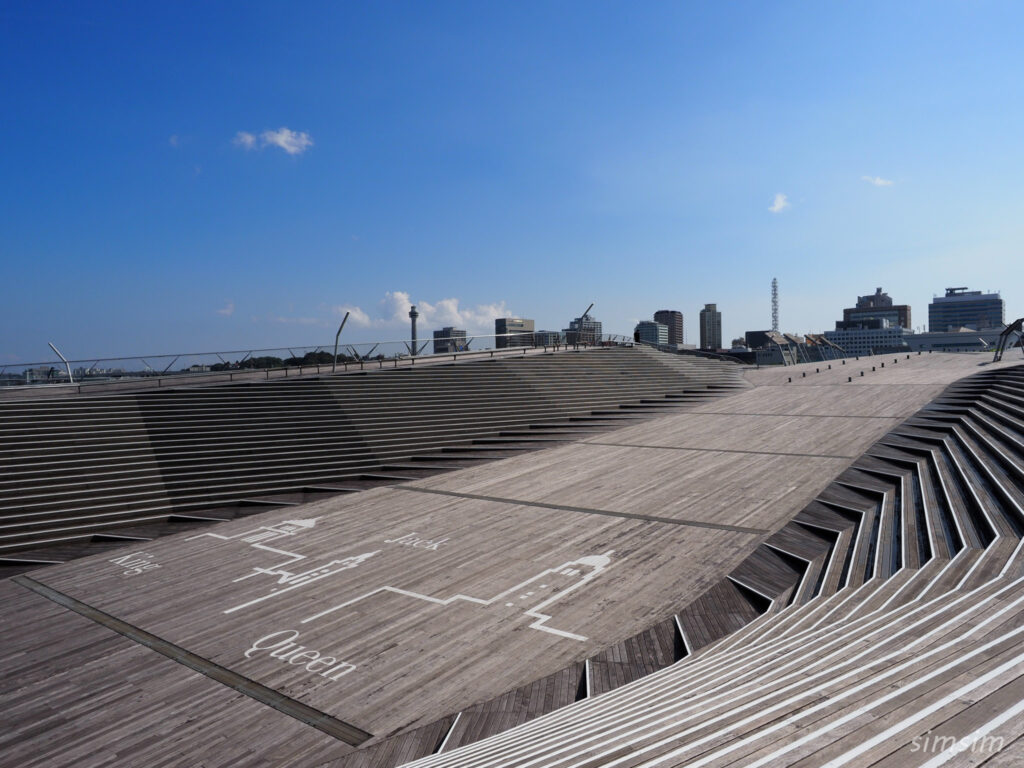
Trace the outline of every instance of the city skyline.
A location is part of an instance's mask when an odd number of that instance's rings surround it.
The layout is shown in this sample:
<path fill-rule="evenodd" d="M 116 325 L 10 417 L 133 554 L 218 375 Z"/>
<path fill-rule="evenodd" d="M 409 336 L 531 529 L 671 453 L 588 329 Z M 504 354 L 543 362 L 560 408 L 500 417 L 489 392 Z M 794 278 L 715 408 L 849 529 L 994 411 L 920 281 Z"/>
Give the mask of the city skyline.
<path fill-rule="evenodd" d="M 0 365 L 52 359 L 50 340 L 71 358 L 328 343 L 348 310 L 343 343 L 408 337 L 402 304 L 416 303 L 424 332 L 450 325 L 485 335 L 502 315 L 534 318 L 537 328 L 562 328 L 592 302 L 606 332 L 625 335 L 663 306 L 681 310 L 692 344 L 699 309 L 714 302 L 722 313 L 724 341 L 770 325 L 770 279 L 779 278 L 782 330 L 823 333 L 855 298 L 881 286 L 923 326 L 930 299 L 953 285 L 1003 293 L 1008 321 L 1024 315 L 1021 262 L 1024 99 L 1024 57 L 1017 40 L 1024 9 L 1014 3 L 826 6 L 804 3 L 624 7 L 603 3 L 482 7 L 469 3 L 344 6 L 315 2 L 284 16 L 275 4 L 81 7 L 45 2 L 7 5 L 0 28 L 0 69 L 6 85 L 0 168 L 0 253 L 8 289 L 0 313 Z"/>
<path fill-rule="evenodd" d="M 286 339 L 277 345 L 241 344 L 220 348 L 244 351 L 248 348 L 269 350 L 294 348 L 331 347 L 330 339 L 325 337 L 325 331 L 336 331 L 344 312 L 350 313 L 342 341 L 343 345 L 366 345 L 378 342 L 399 344 L 410 339 L 409 309 L 414 305 L 404 291 L 387 295 L 379 304 L 379 311 L 372 315 L 354 305 L 344 305 L 339 312 L 319 320 L 296 324 L 307 332 L 307 337 Z M 487 314 L 503 307 L 503 303 L 462 308 L 457 299 L 443 299 L 435 303 L 421 302 L 415 304 L 419 315 L 420 337 L 454 326 L 472 337 L 493 341 L 496 319 L 519 319 L 528 313 Z M 68 348 L 63 350 L 67 358 L 77 361 L 91 359 L 106 360 L 143 354 L 177 354 L 182 351 L 169 349 L 90 351 L 80 355 Z M 722 348 L 728 347 L 730 339 L 741 337 L 747 332 L 765 330 L 770 327 L 770 305 L 765 313 L 768 321 L 734 331 L 722 304 L 716 304 L 721 318 Z M 681 311 L 684 318 L 691 317 L 684 324 L 685 344 L 699 347 L 699 317 L 706 304 L 689 311 Z M 780 322 L 782 332 L 822 334 L 833 329 L 836 321 L 835 317 L 818 328 L 805 329 L 788 327 L 783 309 Z M 630 321 L 632 325 L 623 329 L 604 327 L 605 334 L 631 338 L 636 324 L 653 320 L 654 310 Z M 57 360 L 51 353 L 31 358 L 8 354 L 0 365 L 18 365 Z M 936 293 L 921 307 L 919 320 L 907 331 L 917 333 L 929 331 L 926 319 L 929 303 L 943 293 Z M 188 348 L 187 353 L 212 353 L 215 349 Z M 553 319 L 548 325 L 568 325 L 569 319 Z M 841 303 L 830 310 L 833 315 L 843 315 Z M 590 314 L 600 320 L 604 316 L 595 306 Z M 1005 314 L 1008 322 L 1016 317 L 1008 308 Z M 1008 307 L 1013 304 L 996 289 Z M 362 322 L 352 323 L 353 318 L 359 318 Z M 727 300 L 726 307 L 734 303 Z"/>

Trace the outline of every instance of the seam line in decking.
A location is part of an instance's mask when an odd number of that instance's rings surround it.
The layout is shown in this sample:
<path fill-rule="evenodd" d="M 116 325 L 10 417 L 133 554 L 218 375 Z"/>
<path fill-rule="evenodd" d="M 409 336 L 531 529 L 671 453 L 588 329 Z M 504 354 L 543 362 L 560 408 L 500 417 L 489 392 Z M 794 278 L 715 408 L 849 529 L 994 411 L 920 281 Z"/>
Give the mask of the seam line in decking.
<path fill-rule="evenodd" d="M 764 535 L 769 533 L 767 529 L 762 529 L 656 516 L 641 514 L 555 504 L 442 490 L 403 485 L 393 485 L 390 489 L 449 496 L 458 498 L 534 507 L 545 509 L 640 520 L 680 526 L 695 527 L 757 535 Z"/>
<path fill-rule="evenodd" d="M 681 446 L 665 446 L 597 441 L 589 440 L 585 441 L 574 441 L 583 445 L 600 445 L 618 447 L 671 450 L 717 453 L 729 453 L 818 458 L 852 460 L 859 457 L 855 455 L 821 454 L 811 453 L 799 453 L 775 451 L 765 451 L 719 448 L 708 448 Z"/>
<path fill-rule="evenodd" d="M 11 581 L 44 597 L 174 661 L 319 730 L 355 748 L 373 736 L 353 725 L 332 717 L 315 708 L 291 698 L 139 628 L 24 575 L 11 577 Z"/>
<path fill-rule="evenodd" d="M 695 409 L 689 412 L 696 415 L 750 416 L 787 418 L 804 418 L 819 419 L 823 418 L 838 419 L 852 419 L 883 420 L 899 422 L 904 420 L 905 416 L 865 415 L 857 415 L 832 413 L 820 414 L 784 413 L 723 412 L 709 411 L 699 409 Z"/>

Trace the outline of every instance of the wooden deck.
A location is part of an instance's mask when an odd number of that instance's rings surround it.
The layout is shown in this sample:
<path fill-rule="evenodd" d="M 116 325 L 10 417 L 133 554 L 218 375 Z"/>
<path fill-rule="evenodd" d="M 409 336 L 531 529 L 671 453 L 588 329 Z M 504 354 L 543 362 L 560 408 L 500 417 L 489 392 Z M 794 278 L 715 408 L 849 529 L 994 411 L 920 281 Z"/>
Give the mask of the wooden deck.
<path fill-rule="evenodd" d="M 744 384 L 737 366 L 724 362 L 662 354 L 639 348 L 613 347 L 461 363 L 437 362 L 423 366 L 230 385 L 206 386 L 0 401 L 0 570 L 74 558 L 76 545 L 84 556 L 102 551 L 110 536 L 147 540 L 190 527 L 375 486 L 398 483 L 584 437 L 717 398 Z"/>
<path fill-rule="evenodd" d="M 0 598 L 5 619 L 2 634 L 0 694 L 3 704 L 0 733 L 0 765 L 47 768 L 58 765 L 190 765 L 205 750 L 216 746 L 218 765 L 277 766 L 284 757 L 314 762 L 353 753 L 354 748 L 168 659 L 5 579 L 0 582 Z M 258 738 L 225 739 L 229 732 L 258 734 Z"/>
<path fill-rule="evenodd" d="M 1009 368 L 1017 361 L 979 368 L 974 356 L 925 355 L 841 366 L 818 363 L 746 373 L 753 386 L 694 408 L 497 462 L 276 510 L 34 572 L 25 577 L 186 652 L 371 734 L 360 750 L 132 641 L 102 623 L 74 613 L 11 581 L 1 582 L 5 735 L 0 738 L 0 765 L 114 765 L 137 752 L 150 765 L 202 759 L 205 765 L 395 765 L 441 748 L 459 765 L 459 746 L 562 716 L 570 735 L 575 700 L 601 702 L 700 664 L 723 641 L 791 614 L 788 604 L 812 611 L 816 595 L 866 583 L 872 593 L 904 566 L 902 541 L 925 525 L 941 550 L 939 499 L 911 514 L 887 495 L 888 482 L 913 484 L 913 470 L 887 478 L 850 464 L 963 375 Z M 924 470 L 960 480 L 945 498 L 965 520 L 983 519 L 965 490 L 986 468 L 968 455 L 992 435 L 963 433 L 955 452 Z M 134 724 L 176 713 L 153 730 L 129 735 L 123 723 L 134 705 Z M 978 575 L 998 572 L 1012 551 L 979 565 Z M 58 724 L 61 740 L 49 743 L 45 723 Z M 904 430 L 928 428 L 928 417 L 918 416 Z M 983 546 L 984 532 L 964 540 Z"/>

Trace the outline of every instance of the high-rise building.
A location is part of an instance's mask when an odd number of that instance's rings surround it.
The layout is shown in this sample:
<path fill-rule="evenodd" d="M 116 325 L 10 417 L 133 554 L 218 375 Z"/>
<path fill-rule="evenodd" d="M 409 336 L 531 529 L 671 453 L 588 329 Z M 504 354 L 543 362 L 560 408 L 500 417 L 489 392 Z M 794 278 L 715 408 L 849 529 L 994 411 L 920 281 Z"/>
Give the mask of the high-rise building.
<path fill-rule="evenodd" d="M 557 331 L 544 330 L 534 331 L 533 338 L 533 342 L 535 346 L 555 346 L 565 343 L 564 333 Z"/>
<path fill-rule="evenodd" d="M 721 315 L 716 304 L 706 304 L 699 314 L 700 334 L 700 348 L 707 350 L 716 350 L 721 348 L 722 342 Z"/>
<path fill-rule="evenodd" d="M 1004 303 L 998 292 L 985 294 L 980 291 L 969 291 L 966 287 L 946 288 L 945 297 L 935 297 L 929 307 L 929 332 L 945 332 L 963 327 L 978 330 L 1001 327 L 1004 323 L 1005 310 Z"/>
<path fill-rule="evenodd" d="M 601 342 L 603 335 L 601 322 L 596 320 L 589 313 L 574 319 L 570 323 L 568 328 L 563 330 L 566 338 L 566 343 L 572 345 L 579 344 L 596 345 Z"/>
<path fill-rule="evenodd" d="M 890 326 L 911 329 L 911 309 L 909 305 L 894 305 L 892 298 L 879 287 L 874 294 L 859 296 L 855 307 L 843 309 L 843 322 L 847 323 L 858 322 L 863 320 L 880 319 L 887 320 Z"/>
<path fill-rule="evenodd" d="M 751 349 L 758 349 L 766 347 L 772 343 L 770 333 L 773 333 L 768 330 L 757 330 L 753 331 L 746 331 L 744 335 L 744 342 L 747 347 Z"/>
<path fill-rule="evenodd" d="M 659 322 L 649 321 L 640 321 L 635 327 L 635 335 L 637 340 L 643 343 L 655 345 L 665 345 L 669 344 L 669 334 L 670 330 L 669 326 Z"/>
<path fill-rule="evenodd" d="M 660 310 L 655 312 L 653 318 L 655 322 L 660 323 L 668 327 L 668 344 L 677 345 L 682 345 L 684 342 L 684 318 L 681 312 L 673 310 Z"/>
<path fill-rule="evenodd" d="M 534 320 L 521 318 L 495 318 L 495 347 L 500 348 L 531 346 L 534 342 L 533 336 L 534 328 Z"/>
<path fill-rule="evenodd" d="M 847 355 L 864 356 L 876 354 L 886 354 L 910 350 L 906 339 L 911 335 L 908 330 L 898 325 L 892 324 L 885 318 L 872 318 L 852 322 L 837 321 L 835 330 L 825 331 L 823 335 L 830 342 L 842 348 Z"/>
<path fill-rule="evenodd" d="M 454 352 L 463 351 L 468 348 L 466 331 L 449 326 L 445 327 L 440 330 L 435 330 L 433 334 L 433 348 L 434 354 L 452 353 Z"/>
<path fill-rule="evenodd" d="M 824 332 L 823 336 L 829 342 L 842 348 L 847 355 L 859 356 L 904 351 L 908 349 L 905 338 L 910 332 L 910 307 L 906 305 L 894 305 L 891 298 L 878 287 L 874 294 L 858 297 L 856 307 L 843 309 L 843 320 L 835 322 L 835 330 Z"/>

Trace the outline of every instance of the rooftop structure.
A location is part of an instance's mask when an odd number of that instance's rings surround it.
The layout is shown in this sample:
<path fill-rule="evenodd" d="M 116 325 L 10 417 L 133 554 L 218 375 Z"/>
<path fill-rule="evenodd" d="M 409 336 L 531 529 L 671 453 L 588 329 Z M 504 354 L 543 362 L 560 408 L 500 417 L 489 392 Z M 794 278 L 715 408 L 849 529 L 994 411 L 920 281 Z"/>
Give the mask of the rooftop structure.
<path fill-rule="evenodd" d="M 953 331 L 966 327 L 974 330 L 995 329 L 1001 330 L 1005 322 L 1005 307 L 999 293 L 983 293 L 979 291 L 970 291 L 965 287 L 946 288 L 945 296 L 934 298 L 929 307 L 929 332 L 944 332 Z"/>
<path fill-rule="evenodd" d="M 977 352 L 991 349 L 997 344 L 1001 329 L 990 329 L 981 331 L 968 329 L 960 329 L 943 332 L 929 332 L 904 335 L 911 351 L 958 352 Z"/>
<path fill-rule="evenodd" d="M 907 339 L 912 335 L 903 327 L 890 325 L 887 320 L 877 318 L 875 319 L 836 323 L 836 329 L 824 332 L 823 336 L 831 342 L 843 348 L 848 354 L 858 356 L 910 350 Z"/>
<path fill-rule="evenodd" d="M 843 348 L 848 354 L 856 356 L 905 351 L 909 349 L 904 337 L 910 333 L 911 309 L 906 305 L 894 305 L 891 297 L 879 287 L 873 294 L 858 297 L 855 307 L 843 309 L 843 320 L 836 322 L 835 330 L 825 332 L 823 336 L 831 343 Z"/>
<path fill-rule="evenodd" d="M 858 297 L 855 307 L 843 309 L 843 323 L 854 323 L 870 320 L 883 319 L 892 327 L 901 327 L 908 330 L 912 329 L 911 320 L 911 309 L 909 305 L 894 305 L 892 298 L 879 287 L 873 294 Z"/>
<path fill-rule="evenodd" d="M 922 765 L 946 754 L 920 748 L 924 738 L 978 739 L 1006 766 L 1019 762 L 1024 663 L 1020 640 L 1024 618 L 1024 447 L 1012 425 L 1023 420 L 1024 368 L 1016 359 L 979 367 L 975 355 L 901 355 L 859 366 L 851 360 L 758 370 L 640 347 L 523 355 L 521 360 L 442 365 L 169 392 L 1 401 L 5 476 L 21 478 L 5 491 L 7 526 L 32 511 L 57 560 L 60 539 L 90 516 L 123 509 L 127 544 L 106 535 L 92 556 L 0 580 L 4 605 L 1 752 L 15 764 L 51 768 L 102 764 L 364 766 L 636 765 Z M 291 497 L 291 502 L 212 525 L 209 505 L 184 533 L 142 543 L 146 523 L 127 517 L 163 503 L 197 481 L 205 492 L 232 485 L 235 501 Z M 393 446 L 375 467 L 327 463 L 338 448 L 315 442 L 348 422 L 376 449 Z M 278 459 L 249 474 L 236 468 L 257 443 L 235 431 L 257 429 Z M 135 469 L 146 453 L 164 471 L 142 482 Z M 438 405 L 438 397 L 482 404 L 472 414 Z M 295 507 L 297 488 L 336 491 Z M 392 483 L 356 493 L 358 478 L 382 475 Z M 399 458 L 418 434 L 420 462 Z M 526 387 L 536 408 L 522 416 Z"/>
<path fill-rule="evenodd" d="M 657 411 L 669 395 L 690 401 L 708 395 L 708 383 L 737 385 L 740 377 L 734 366 L 657 355 L 653 358 L 631 348 L 610 348 L 581 355 L 526 353 L 521 357 L 495 351 L 458 363 L 432 364 L 427 357 L 411 368 L 377 366 L 337 375 L 311 375 L 206 387 L 189 386 L 93 385 L 94 394 L 55 397 L 43 390 L 0 393 L 0 463 L 7 485 L 0 485 L 0 519 L 10 519 L 0 529 L 0 566 L 19 567 L 62 559 L 80 545 L 85 555 L 95 548 L 94 535 L 111 536 L 121 529 L 148 526 L 138 540 L 253 511 L 410 479 L 457 464 L 456 454 L 470 459 L 545 445 L 552 439 Z M 486 450 L 472 444 L 521 427 L 527 432 L 496 441 Z M 587 418 L 594 408 L 629 409 L 630 413 Z M 217 472 L 195 458 L 198 445 L 217 462 Z M 628 390 L 621 388 L 624 378 L 634 382 Z"/>

